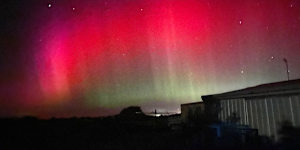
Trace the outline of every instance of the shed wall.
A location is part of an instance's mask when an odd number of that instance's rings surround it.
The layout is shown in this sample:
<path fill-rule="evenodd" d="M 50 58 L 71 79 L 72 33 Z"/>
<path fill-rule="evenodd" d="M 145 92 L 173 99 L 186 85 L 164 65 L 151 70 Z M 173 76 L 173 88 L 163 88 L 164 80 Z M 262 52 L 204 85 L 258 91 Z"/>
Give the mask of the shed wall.
<path fill-rule="evenodd" d="M 294 126 L 300 126 L 300 95 L 287 95 L 285 96 L 274 96 L 264 97 L 254 98 L 256 97 L 250 98 L 228 99 L 224 99 L 220 101 L 221 108 L 220 112 L 218 116 L 221 121 L 225 122 L 229 122 L 232 118 L 233 114 L 235 113 L 238 119 L 237 123 L 243 125 L 248 125 L 252 128 L 258 129 L 258 133 L 261 135 L 272 137 L 272 136 L 276 139 L 278 139 L 278 135 L 277 133 L 280 127 L 282 122 L 286 121 L 290 122 Z"/>

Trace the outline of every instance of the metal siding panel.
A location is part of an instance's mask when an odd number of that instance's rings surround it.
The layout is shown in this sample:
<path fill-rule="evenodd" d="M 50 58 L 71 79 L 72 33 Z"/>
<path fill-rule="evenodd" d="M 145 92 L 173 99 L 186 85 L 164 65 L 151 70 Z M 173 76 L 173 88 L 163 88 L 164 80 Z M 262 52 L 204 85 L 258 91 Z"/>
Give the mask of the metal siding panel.
<path fill-rule="evenodd" d="M 274 104 L 273 102 L 274 106 L 274 113 L 275 117 L 274 115 L 275 121 L 275 126 L 276 124 L 275 128 L 277 134 L 278 131 L 280 122 L 281 122 L 281 112 L 280 108 L 281 110 L 279 103 L 280 99 L 278 97 L 274 97 L 273 100 Z"/>
<path fill-rule="evenodd" d="M 281 115 L 282 117 L 281 112 L 280 99 L 278 98 L 276 98 L 276 104 L 277 108 L 276 106 L 277 110 L 277 114 L 276 112 L 277 116 L 277 118 L 278 118 L 276 123 L 278 124 L 279 123 L 283 120 L 280 119 L 282 118 Z M 277 129 L 278 131 L 278 128 Z"/>
<path fill-rule="evenodd" d="M 225 122 L 227 117 L 227 108 L 228 110 L 227 106 L 227 102 L 225 101 L 224 100 L 223 107 L 224 107 L 223 114 L 224 115 L 223 118 L 223 122 Z"/>
<path fill-rule="evenodd" d="M 258 126 L 258 131 L 260 135 L 264 135 L 264 126 L 263 121 L 262 117 L 263 119 L 263 115 L 262 111 L 263 113 L 261 101 L 260 99 L 256 99 L 257 117 L 256 115 L 256 118 Z"/>
<path fill-rule="evenodd" d="M 222 118 L 222 109 L 221 109 L 219 113 L 218 114 L 218 118 L 221 122 Z M 222 107 L 222 103 L 220 101 L 220 108 L 222 108 Z"/>
<path fill-rule="evenodd" d="M 254 112 L 255 116 L 254 114 L 253 118 L 255 122 L 255 126 L 258 130 L 259 128 L 259 124 L 258 113 L 258 109 L 257 105 L 258 107 L 256 100 L 252 101 L 254 102 L 254 109 L 255 111 Z"/>
<path fill-rule="evenodd" d="M 232 104 L 232 110 L 231 114 L 235 112 L 236 111 L 235 106 L 235 101 L 233 100 L 231 100 Z"/>
<path fill-rule="evenodd" d="M 265 121 L 264 117 L 265 119 L 264 112 L 265 112 L 263 108 L 264 108 L 263 105 L 263 100 L 259 99 L 258 102 L 258 114 L 259 112 L 258 118 L 260 125 L 259 123 L 260 128 L 259 128 L 261 135 L 265 135 L 266 133 L 265 127 L 265 123 L 264 119 Z"/>
<path fill-rule="evenodd" d="M 239 118 L 239 120 L 235 123 L 239 124 L 239 122 L 240 118 L 237 105 L 238 105 L 238 101 L 236 98 L 234 101 L 234 107 L 235 111 L 234 111 L 236 115 L 237 118 Z"/>
<path fill-rule="evenodd" d="M 236 102 L 236 107 L 237 105 L 236 109 L 236 113 L 239 118 L 239 119 L 238 123 L 241 124 L 242 117 L 240 113 L 241 112 L 239 108 L 240 100 L 241 99 L 237 99 Z"/>
<path fill-rule="evenodd" d="M 218 113 L 218 120 L 221 120 L 221 113 Z"/>
<path fill-rule="evenodd" d="M 234 106 L 233 108 L 234 105 L 232 100 L 230 100 L 230 111 L 229 118 L 231 116 L 234 111 Z"/>
<path fill-rule="evenodd" d="M 234 111 L 234 105 L 232 100 L 230 100 L 231 106 L 231 110 L 230 114 L 231 116 Z"/>
<path fill-rule="evenodd" d="M 245 101 L 245 99 L 242 99 L 241 102 L 241 113 L 243 117 L 243 124 L 246 125 L 247 124 L 246 119 L 247 121 L 246 114 Z"/>
<path fill-rule="evenodd" d="M 224 109 L 225 107 L 224 112 L 224 121 L 225 123 L 228 116 L 228 107 L 227 102 L 229 101 L 224 101 Z"/>
<path fill-rule="evenodd" d="M 245 117 L 246 121 L 245 119 L 245 125 L 249 125 L 249 120 L 248 107 L 247 102 L 244 98 L 244 107 L 245 113 Z"/>
<path fill-rule="evenodd" d="M 291 121 L 293 126 L 295 126 L 295 121 L 293 109 L 292 104 L 292 100 L 291 96 L 288 97 L 289 101 L 289 106 Z"/>
<path fill-rule="evenodd" d="M 300 95 L 294 95 L 296 96 L 292 96 L 292 103 L 294 112 L 295 126 L 300 126 L 300 97 L 299 99 Z"/>
<path fill-rule="evenodd" d="M 223 121 L 223 101 L 220 102 L 220 107 L 221 109 L 219 115 L 220 113 L 220 117 L 219 120 L 222 121 Z"/>
<path fill-rule="evenodd" d="M 223 118 L 223 122 L 225 122 L 227 117 L 227 108 L 228 110 L 227 106 L 227 102 L 225 101 L 224 100 L 223 106 L 224 108 L 223 113 L 224 117 Z"/>
<path fill-rule="evenodd" d="M 270 136 L 271 134 L 270 123 L 269 112 L 267 111 L 269 111 L 267 102 L 267 98 L 265 98 L 264 101 L 265 105 L 264 103 L 265 106 L 266 118 L 267 125 L 266 123 L 267 131 L 267 135 Z"/>
<path fill-rule="evenodd" d="M 282 122 L 285 121 L 289 121 L 289 122 L 291 121 L 290 114 L 289 106 L 288 97 L 280 97 L 281 104 L 281 108 L 283 113 L 282 114 Z"/>
<path fill-rule="evenodd" d="M 250 114 L 248 115 L 250 115 L 249 119 L 251 120 L 250 124 L 253 129 L 255 127 L 254 123 L 255 125 L 254 119 L 254 115 L 253 117 L 254 113 L 253 108 L 253 103 L 252 102 L 254 101 L 249 100 L 248 103 L 249 101 L 249 106 Z"/>
<path fill-rule="evenodd" d="M 238 106 L 237 108 L 238 104 L 238 100 L 234 100 L 234 108 L 235 106 L 234 110 L 236 111 L 233 111 L 237 114 L 235 115 L 240 118 L 238 111 Z M 238 122 L 239 124 L 239 121 Z"/>
<path fill-rule="evenodd" d="M 269 114 L 270 118 L 270 124 L 271 122 L 270 128 L 271 132 L 271 136 L 274 135 L 276 139 L 277 137 L 277 132 L 275 118 L 274 109 L 273 100 L 274 102 L 273 98 L 270 98 L 269 100 L 269 104 L 270 114 L 269 112 L 270 116 Z"/>
<path fill-rule="evenodd" d="M 225 101 L 223 101 L 221 102 L 222 106 L 221 105 L 222 109 L 222 120 L 220 121 L 224 122 L 226 115 L 226 105 Z"/>
<path fill-rule="evenodd" d="M 239 108 L 238 109 L 241 120 L 240 118 L 240 124 L 245 124 L 243 123 L 244 121 L 244 117 L 242 111 L 243 113 L 242 106 L 242 100 L 244 99 L 240 99 L 238 103 Z"/>
<path fill-rule="evenodd" d="M 228 108 L 227 106 L 228 110 L 226 121 L 227 121 L 228 117 L 229 117 L 231 112 L 230 111 L 230 101 L 228 99 L 227 102 Z"/>
<path fill-rule="evenodd" d="M 246 112 L 245 103 L 245 99 L 242 99 L 241 104 L 241 113 L 244 119 L 243 120 L 243 124 L 246 125 L 247 124 L 246 120 L 247 120 Z"/>

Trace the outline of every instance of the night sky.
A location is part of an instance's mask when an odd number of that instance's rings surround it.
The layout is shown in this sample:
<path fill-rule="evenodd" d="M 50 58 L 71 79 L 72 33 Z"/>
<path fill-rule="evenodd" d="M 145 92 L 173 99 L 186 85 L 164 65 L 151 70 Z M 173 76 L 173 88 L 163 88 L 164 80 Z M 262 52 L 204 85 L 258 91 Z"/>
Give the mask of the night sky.
<path fill-rule="evenodd" d="M 294 0 L 187 0 L 37 0 L 8 0 L 0 2 L 0 117 L 29 115 L 41 117 L 101 116 L 117 114 L 122 108 L 132 105 L 140 105 L 145 112 L 152 112 L 155 108 L 159 111 L 178 112 L 182 103 L 201 101 L 201 95 L 212 94 L 229 91 L 265 83 L 287 80 L 284 58 L 288 60 L 291 80 L 300 78 L 300 0 Z"/>

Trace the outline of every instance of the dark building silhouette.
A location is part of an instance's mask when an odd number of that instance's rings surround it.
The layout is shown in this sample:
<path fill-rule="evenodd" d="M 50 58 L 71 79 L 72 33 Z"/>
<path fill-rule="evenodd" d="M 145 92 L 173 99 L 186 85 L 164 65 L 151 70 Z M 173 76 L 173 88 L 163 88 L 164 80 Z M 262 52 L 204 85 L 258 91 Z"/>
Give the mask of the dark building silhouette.
<path fill-rule="evenodd" d="M 183 123 L 187 123 L 189 122 L 191 117 L 199 115 L 203 113 L 204 113 L 205 109 L 204 104 L 203 102 L 193 102 L 195 103 L 191 103 L 181 104 L 181 119 Z"/>

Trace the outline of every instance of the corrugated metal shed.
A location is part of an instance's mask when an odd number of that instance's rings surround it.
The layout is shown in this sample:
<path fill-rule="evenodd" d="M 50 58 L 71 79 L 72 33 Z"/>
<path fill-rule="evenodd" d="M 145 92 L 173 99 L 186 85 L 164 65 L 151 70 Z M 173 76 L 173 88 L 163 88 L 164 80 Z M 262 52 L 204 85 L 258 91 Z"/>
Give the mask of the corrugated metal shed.
<path fill-rule="evenodd" d="M 209 105 L 212 104 L 216 105 L 218 110 L 218 117 L 220 121 L 227 122 L 231 122 L 236 121 L 236 123 L 244 125 L 249 125 L 250 127 L 258 129 L 260 135 L 264 135 L 272 137 L 278 140 L 278 130 L 282 122 L 286 121 L 290 122 L 293 126 L 300 126 L 300 79 L 296 80 L 293 80 L 281 82 L 266 84 L 230 92 L 220 94 L 212 95 L 202 96 L 204 103 Z"/>

